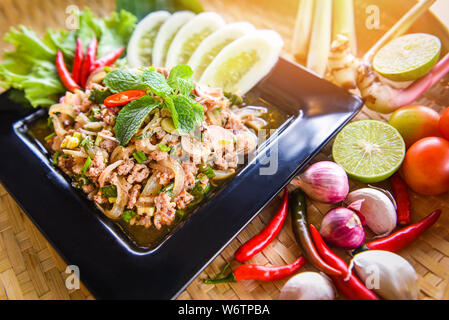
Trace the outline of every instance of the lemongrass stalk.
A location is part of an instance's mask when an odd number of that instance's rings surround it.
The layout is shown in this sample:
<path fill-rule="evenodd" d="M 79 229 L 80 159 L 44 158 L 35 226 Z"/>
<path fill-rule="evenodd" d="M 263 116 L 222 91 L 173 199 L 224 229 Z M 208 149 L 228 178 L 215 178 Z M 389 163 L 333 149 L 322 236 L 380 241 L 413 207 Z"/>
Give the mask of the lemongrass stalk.
<path fill-rule="evenodd" d="M 365 55 L 363 60 L 367 64 L 371 64 L 372 61 L 377 51 L 393 39 L 404 34 L 437 0 L 421 0 L 412 8 L 376 43 Z"/>
<path fill-rule="evenodd" d="M 441 80 L 445 75 L 449 73 L 449 53 L 444 58 L 440 60 L 434 68 L 424 77 L 416 81 L 409 87 L 405 89 L 395 89 L 379 81 L 373 71 L 369 66 L 365 65 L 359 76 L 359 81 L 358 85 L 367 106 L 372 110 L 383 113 L 390 113 L 403 106 L 410 105 L 426 91 Z"/>
<path fill-rule="evenodd" d="M 313 9 L 314 5 L 314 0 L 300 0 L 294 28 L 293 44 L 292 48 L 293 50 L 293 54 L 297 60 L 304 61 L 307 57 L 311 34 L 312 24 Z"/>
<path fill-rule="evenodd" d="M 307 60 L 307 67 L 323 78 L 326 70 L 330 49 L 331 41 L 332 17 L 332 0 L 315 0 L 315 6 L 313 18 L 313 26 L 308 55 Z"/>
<path fill-rule="evenodd" d="M 339 35 L 343 35 L 349 38 L 351 51 L 355 56 L 357 53 L 357 43 L 355 27 L 354 4 L 354 0 L 333 0 L 333 41 L 337 40 Z"/>

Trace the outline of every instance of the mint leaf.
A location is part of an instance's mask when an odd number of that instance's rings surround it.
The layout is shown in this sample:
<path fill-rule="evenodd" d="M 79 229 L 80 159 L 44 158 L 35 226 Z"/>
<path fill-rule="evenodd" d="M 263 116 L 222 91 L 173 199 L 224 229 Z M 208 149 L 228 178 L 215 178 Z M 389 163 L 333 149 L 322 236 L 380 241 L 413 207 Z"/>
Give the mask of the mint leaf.
<path fill-rule="evenodd" d="M 180 135 L 187 135 L 204 120 L 204 115 L 202 106 L 198 104 L 201 108 L 198 107 L 196 102 L 188 97 L 183 96 L 181 95 L 175 96 L 171 96 L 165 98 L 166 105 L 170 112 L 172 116 L 173 122 L 175 127 L 178 131 Z"/>
<path fill-rule="evenodd" d="M 106 90 L 93 89 L 90 94 L 89 99 L 90 100 L 95 103 L 98 104 L 103 104 L 105 99 L 109 96 L 112 95 L 111 90 L 110 92 L 107 88 Z"/>
<path fill-rule="evenodd" d="M 164 76 L 160 73 L 150 69 L 151 70 L 146 70 L 142 75 L 142 79 L 145 84 L 150 88 L 153 93 L 159 96 L 164 96 L 169 94 L 172 92 L 172 88 L 168 85 L 167 81 Z"/>
<path fill-rule="evenodd" d="M 112 92 L 116 93 L 125 91 L 130 90 L 144 90 L 148 87 L 142 82 L 142 79 L 140 75 L 125 69 L 116 69 L 107 74 L 104 80 L 106 85 Z"/>
<path fill-rule="evenodd" d="M 121 146 L 125 146 L 137 132 L 141 126 L 143 122 L 148 115 L 154 108 L 158 107 L 160 103 L 150 96 L 146 95 L 125 105 L 119 113 L 116 119 L 115 124 L 115 134 L 118 141 Z"/>
<path fill-rule="evenodd" d="M 191 92 L 193 90 L 194 86 L 192 78 L 193 74 L 193 70 L 189 66 L 185 65 L 176 65 L 170 72 L 169 76 L 167 80 L 169 86 L 174 90 L 179 90 L 180 94 L 188 96 Z"/>

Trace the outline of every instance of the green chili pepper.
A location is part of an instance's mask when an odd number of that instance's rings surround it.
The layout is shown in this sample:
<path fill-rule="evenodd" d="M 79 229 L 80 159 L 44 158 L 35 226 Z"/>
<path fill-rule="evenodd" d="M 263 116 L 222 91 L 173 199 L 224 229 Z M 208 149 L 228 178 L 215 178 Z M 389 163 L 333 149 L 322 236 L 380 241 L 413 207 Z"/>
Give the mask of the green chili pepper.
<path fill-rule="evenodd" d="M 329 275 L 333 275 L 337 276 L 342 272 L 330 266 L 321 258 L 316 249 L 312 239 L 308 228 L 306 200 L 305 194 L 299 189 L 298 189 L 292 193 L 290 197 L 290 206 L 293 230 L 297 241 L 300 245 L 307 260 L 319 269 Z"/>

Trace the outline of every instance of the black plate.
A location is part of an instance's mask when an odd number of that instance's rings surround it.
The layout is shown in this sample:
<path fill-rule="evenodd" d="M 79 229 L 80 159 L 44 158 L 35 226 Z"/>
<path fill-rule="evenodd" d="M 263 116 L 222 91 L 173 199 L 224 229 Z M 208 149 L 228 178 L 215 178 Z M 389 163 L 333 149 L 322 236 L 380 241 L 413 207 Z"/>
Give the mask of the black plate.
<path fill-rule="evenodd" d="M 175 298 L 230 242 L 298 172 L 302 169 L 339 130 L 356 115 L 363 103 L 360 99 L 315 76 L 294 63 L 281 58 L 272 73 L 257 86 L 256 90 L 261 98 L 293 115 L 281 127 L 260 149 L 255 158 L 232 180 L 210 200 L 205 203 L 159 246 L 151 250 L 143 250 L 133 245 L 110 220 L 99 214 L 91 202 L 75 190 L 65 178 L 50 163 L 43 152 L 25 132 L 27 123 L 46 113 L 40 110 L 22 119 L 24 115 L 14 111 L 15 106 L 3 94 L 0 98 L 0 131 L 0 147 L 3 151 L 0 160 L 0 181 L 68 264 L 79 266 L 81 280 L 97 299 L 164 299 Z M 261 175 L 260 170 L 273 165 L 265 161 L 278 153 L 277 170 L 274 175 Z"/>

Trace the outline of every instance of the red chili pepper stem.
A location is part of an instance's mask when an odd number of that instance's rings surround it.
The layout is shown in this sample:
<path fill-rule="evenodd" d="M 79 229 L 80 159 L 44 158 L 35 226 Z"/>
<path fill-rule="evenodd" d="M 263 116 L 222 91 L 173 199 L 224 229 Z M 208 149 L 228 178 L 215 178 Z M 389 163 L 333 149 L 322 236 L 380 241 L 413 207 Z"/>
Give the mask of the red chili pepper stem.
<path fill-rule="evenodd" d="M 122 47 L 112 52 L 101 58 L 100 58 L 93 62 L 93 63 L 90 67 L 90 73 L 91 73 L 100 68 L 102 68 L 106 66 L 109 66 L 115 62 L 122 54 L 125 48 L 123 47 Z"/>
<path fill-rule="evenodd" d="M 249 240 L 241 246 L 239 248 L 235 253 L 235 259 L 240 262 L 244 262 L 247 261 L 257 254 L 264 250 L 275 238 L 281 230 L 286 218 L 288 211 L 288 204 L 289 194 L 287 186 L 284 190 L 284 193 L 281 205 L 274 217 L 266 227 L 258 234 Z"/>
<path fill-rule="evenodd" d="M 74 81 L 69 72 L 66 66 L 62 52 L 58 50 L 56 58 L 56 65 L 58 74 L 61 81 L 66 89 L 72 92 L 79 88 L 78 84 Z"/>
<path fill-rule="evenodd" d="M 396 173 L 391 177 L 391 185 L 393 190 L 393 194 L 395 198 L 397 206 L 397 221 L 399 225 L 403 226 L 407 225 L 411 223 L 411 209 L 410 198 L 407 185 L 406 184 L 399 175 L 400 174 Z"/>
<path fill-rule="evenodd" d="M 229 267 L 229 264 L 225 266 L 223 270 L 215 277 L 203 280 L 207 284 L 214 284 L 236 282 L 244 280 L 273 281 L 279 280 L 285 278 L 294 274 L 302 267 L 306 264 L 306 259 L 301 256 L 292 263 L 284 266 L 266 266 L 250 264 L 243 264 L 238 267 L 225 276 L 221 277 Z"/>

